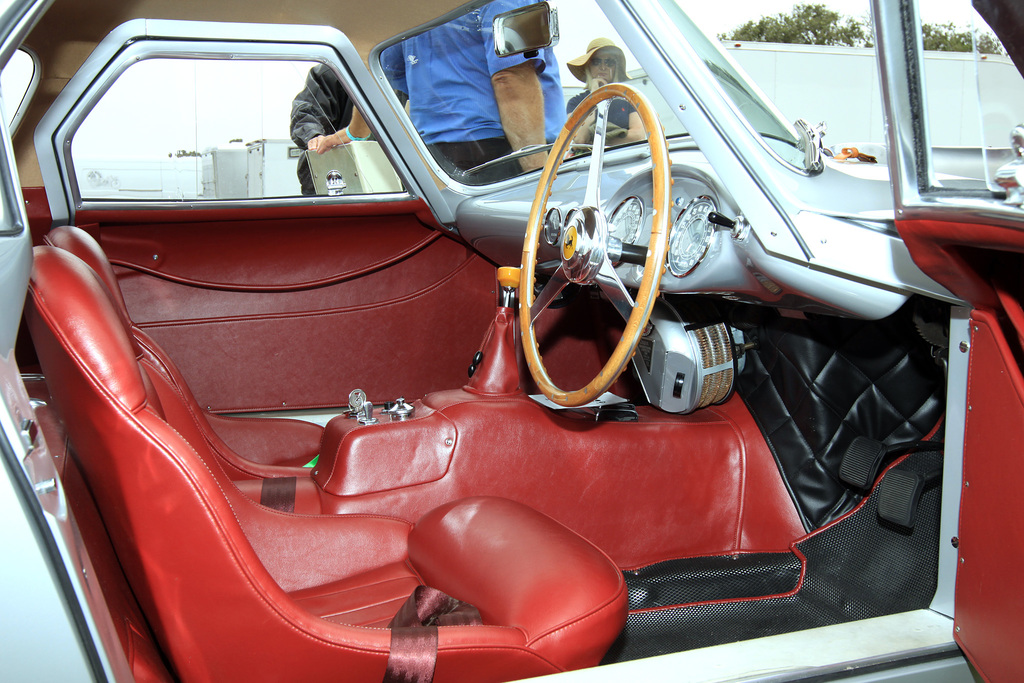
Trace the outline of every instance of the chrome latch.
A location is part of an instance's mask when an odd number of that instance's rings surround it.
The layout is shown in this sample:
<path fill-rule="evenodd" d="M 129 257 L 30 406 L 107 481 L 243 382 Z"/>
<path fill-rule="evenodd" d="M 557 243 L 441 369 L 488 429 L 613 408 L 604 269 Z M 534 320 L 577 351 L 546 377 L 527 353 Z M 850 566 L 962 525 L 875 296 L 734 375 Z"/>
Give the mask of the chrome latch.
<path fill-rule="evenodd" d="M 358 422 L 362 425 L 370 425 L 377 424 L 378 420 L 373 415 L 374 406 L 373 406 L 372 402 L 366 401 L 358 408 L 357 415 Z"/>

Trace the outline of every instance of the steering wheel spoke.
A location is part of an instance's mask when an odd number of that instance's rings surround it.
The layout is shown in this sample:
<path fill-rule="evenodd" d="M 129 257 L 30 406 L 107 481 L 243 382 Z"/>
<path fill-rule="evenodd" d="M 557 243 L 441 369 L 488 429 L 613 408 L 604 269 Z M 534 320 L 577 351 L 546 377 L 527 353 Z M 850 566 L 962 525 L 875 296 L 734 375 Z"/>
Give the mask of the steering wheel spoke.
<path fill-rule="evenodd" d="M 584 200 L 584 205 L 592 207 L 600 207 L 600 188 L 603 169 L 603 159 L 605 148 L 605 141 L 607 130 L 608 115 L 610 100 L 603 100 L 596 107 L 595 131 L 590 161 L 587 185 Z"/>
<path fill-rule="evenodd" d="M 557 297 L 569 282 L 562 267 L 560 265 L 542 289 L 530 309 L 530 323 L 533 324 L 537 318 Z"/>
<path fill-rule="evenodd" d="M 636 305 L 631 295 L 614 269 L 610 261 L 606 258 L 595 278 L 600 289 L 627 323 Z"/>
<path fill-rule="evenodd" d="M 626 84 L 612 83 L 595 90 L 571 114 L 549 155 L 539 182 L 526 231 L 520 276 L 519 321 L 527 364 L 538 387 L 553 403 L 568 407 L 581 406 L 596 399 L 606 392 L 627 367 L 651 315 L 664 269 L 670 225 L 670 167 L 664 131 L 652 105 L 638 90 Z M 608 257 L 620 253 L 623 246 L 610 241 L 601 203 L 601 184 L 611 98 L 624 98 L 640 116 L 651 152 L 651 164 L 653 216 L 641 281 L 634 296 L 625 286 Z M 609 359 L 595 377 L 579 390 L 564 390 L 555 385 L 544 366 L 534 324 L 570 281 L 585 286 L 595 283 L 627 323 Z M 559 261 L 552 277 L 535 297 L 534 288 L 542 239 L 542 227 L 554 181 L 568 150 L 575 145 L 573 140 L 595 110 L 594 141 L 583 202 L 565 211 L 562 242 L 558 245 Z"/>

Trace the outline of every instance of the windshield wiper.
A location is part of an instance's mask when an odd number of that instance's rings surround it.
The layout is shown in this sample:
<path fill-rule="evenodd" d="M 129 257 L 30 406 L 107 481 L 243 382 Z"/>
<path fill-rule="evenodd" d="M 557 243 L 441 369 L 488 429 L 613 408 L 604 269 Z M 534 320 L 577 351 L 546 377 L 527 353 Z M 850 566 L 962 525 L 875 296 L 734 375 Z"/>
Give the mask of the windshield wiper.
<path fill-rule="evenodd" d="M 507 162 L 536 154 L 542 152 L 547 152 L 553 147 L 554 143 L 547 143 L 543 144 L 528 145 L 512 152 L 463 171 L 463 175 L 472 175 Z M 589 144 L 573 143 L 570 146 L 571 149 L 580 149 L 591 150 L 593 146 Z"/>
<path fill-rule="evenodd" d="M 461 172 L 464 175 L 469 176 L 507 162 L 538 153 L 549 151 L 555 143 L 544 143 L 546 144 L 529 145 L 505 155 L 486 162 Z M 588 143 L 572 143 L 569 148 L 578 151 L 592 152 L 593 145 Z M 693 137 L 688 133 L 680 133 L 672 136 L 671 141 Z M 620 146 L 623 148 L 628 148 L 634 146 L 636 142 Z"/>

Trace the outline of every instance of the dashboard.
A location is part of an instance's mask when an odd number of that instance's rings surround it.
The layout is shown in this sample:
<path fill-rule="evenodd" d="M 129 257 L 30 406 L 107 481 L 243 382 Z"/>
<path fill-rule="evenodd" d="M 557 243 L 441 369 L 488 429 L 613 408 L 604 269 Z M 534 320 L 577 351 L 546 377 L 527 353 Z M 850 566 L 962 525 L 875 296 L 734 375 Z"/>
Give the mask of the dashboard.
<path fill-rule="evenodd" d="M 759 233 L 760 226 L 742 214 L 739 199 L 732 195 L 697 148 L 677 146 L 671 150 L 671 227 L 666 266 L 660 285 L 664 293 L 711 295 L 728 300 L 794 310 L 876 319 L 896 311 L 915 291 L 948 299 L 950 295 L 918 271 L 890 224 L 802 211 L 795 214 L 795 231 L 813 239 L 815 248 L 832 240 L 831 249 L 844 242 L 854 246 L 839 251 L 848 262 L 832 264 L 812 253 L 810 258 L 802 260 L 768 252 Z M 605 154 L 599 201 L 610 235 L 634 246 L 648 246 L 653 218 L 652 177 L 648 149 L 642 145 Z M 522 254 L 524 236 L 536 187 L 536 179 L 496 193 L 463 201 L 457 211 L 458 230 L 474 247 L 500 265 L 518 265 Z M 553 272 L 559 260 L 560 220 L 583 201 L 587 179 L 587 158 L 565 162 L 553 184 L 544 215 L 538 257 L 538 275 Z M 643 275 L 643 266 L 618 262 L 614 270 L 627 288 L 638 287 Z M 907 262 L 895 274 L 879 270 L 879 264 L 899 263 L 901 258 Z M 879 191 L 890 192 L 888 182 L 879 184 Z M 834 178 L 833 185 L 841 187 L 842 178 Z"/>

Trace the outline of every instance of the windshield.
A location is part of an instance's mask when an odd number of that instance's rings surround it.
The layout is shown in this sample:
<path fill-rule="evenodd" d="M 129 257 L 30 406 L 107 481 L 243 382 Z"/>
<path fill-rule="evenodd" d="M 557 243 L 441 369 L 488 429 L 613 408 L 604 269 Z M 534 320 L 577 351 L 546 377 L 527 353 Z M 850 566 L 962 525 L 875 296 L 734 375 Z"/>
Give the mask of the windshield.
<path fill-rule="evenodd" d="M 792 125 L 786 122 L 782 114 L 738 66 L 719 41 L 709 39 L 694 23 L 680 6 L 678 0 L 658 0 L 662 10 L 678 30 L 682 40 L 694 50 L 718 82 L 737 110 L 773 151 L 786 161 L 800 168 L 804 167 L 805 160 L 804 143 Z"/>
<path fill-rule="evenodd" d="M 608 82 L 626 82 L 644 92 L 662 118 L 668 137 L 686 135 L 684 130 L 623 41 L 592 0 L 559 3 L 562 18 L 559 43 L 528 58 L 522 55 L 499 57 L 495 54 L 492 25 L 495 15 L 530 4 L 527 0 L 496 0 L 434 28 L 386 47 L 379 55 L 381 69 L 395 93 L 405 107 L 412 124 L 432 158 L 446 175 L 466 185 L 481 185 L 521 175 L 541 167 L 546 159 L 545 146 L 555 141 L 571 111 L 593 89 Z M 610 108 L 607 144 L 619 147 L 643 141 L 638 114 L 623 100 L 615 100 Z M 594 131 L 584 128 L 575 139 L 574 154 L 588 154 Z M 569 22 L 567 16 L 589 16 L 588 22 Z M 530 155 L 531 145 L 541 151 Z"/>

